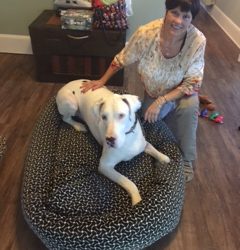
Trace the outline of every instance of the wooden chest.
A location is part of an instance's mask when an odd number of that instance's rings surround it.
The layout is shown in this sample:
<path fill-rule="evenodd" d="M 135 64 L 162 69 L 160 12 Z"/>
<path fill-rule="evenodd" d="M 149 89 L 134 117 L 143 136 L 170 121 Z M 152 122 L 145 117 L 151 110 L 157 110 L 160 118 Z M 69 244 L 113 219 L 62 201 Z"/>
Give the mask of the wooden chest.
<path fill-rule="evenodd" d="M 124 47 L 126 38 L 126 31 L 111 31 L 93 30 L 89 31 L 69 30 L 65 30 L 61 28 L 60 19 L 53 10 L 45 10 L 29 27 L 29 31 L 31 39 L 32 47 L 36 63 L 36 72 L 37 80 L 47 82 L 67 82 L 76 79 L 84 78 L 87 79 L 99 79 L 107 69 L 114 56 Z M 109 82 L 110 85 L 122 86 L 123 82 L 123 70 L 120 70 Z"/>

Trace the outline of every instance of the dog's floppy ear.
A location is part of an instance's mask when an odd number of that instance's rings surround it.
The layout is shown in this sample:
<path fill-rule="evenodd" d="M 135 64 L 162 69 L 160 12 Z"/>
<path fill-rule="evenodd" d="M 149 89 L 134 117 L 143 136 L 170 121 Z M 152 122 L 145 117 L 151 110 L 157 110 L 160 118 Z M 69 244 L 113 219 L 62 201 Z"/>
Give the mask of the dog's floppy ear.
<path fill-rule="evenodd" d="M 121 96 L 122 100 L 128 105 L 130 105 L 129 109 L 134 112 L 135 112 L 140 109 L 141 105 L 141 103 L 138 96 L 134 95 L 126 94 L 122 95 Z"/>
<path fill-rule="evenodd" d="M 102 98 L 97 101 L 96 102 L 93 106 L 93 110 L 94 114 L 98 117 L 102 108 L 104 104 L 104 100 Z"/>

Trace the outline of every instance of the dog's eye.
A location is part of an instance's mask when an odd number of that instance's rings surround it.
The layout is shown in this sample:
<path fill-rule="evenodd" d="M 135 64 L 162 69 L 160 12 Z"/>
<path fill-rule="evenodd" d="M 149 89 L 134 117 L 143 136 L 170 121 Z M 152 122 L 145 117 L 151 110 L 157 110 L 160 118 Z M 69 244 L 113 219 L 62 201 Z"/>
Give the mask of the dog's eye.
<path fill-rule="evenodd" d="M 107 120 L 107 116 L 106 115 L 102 115 L 102 120 Z"/>
<path fill-rule="evenodd" d="M 119 114 L 119 119 L 123 119 L 125 116 L 125 114 L 121 114 L 123 113 Z"/>

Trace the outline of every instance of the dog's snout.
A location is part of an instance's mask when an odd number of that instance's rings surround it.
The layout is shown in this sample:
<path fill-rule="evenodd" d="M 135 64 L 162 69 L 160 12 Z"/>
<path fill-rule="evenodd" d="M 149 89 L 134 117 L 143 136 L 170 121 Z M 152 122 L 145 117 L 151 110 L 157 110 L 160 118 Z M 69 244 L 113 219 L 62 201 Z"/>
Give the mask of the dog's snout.
<path fill-rule="evenodd" d="M 113 147 L 115 143 L 116 138 L 112 137 L 106 137 L 106 141 L 108 145 Z"/>

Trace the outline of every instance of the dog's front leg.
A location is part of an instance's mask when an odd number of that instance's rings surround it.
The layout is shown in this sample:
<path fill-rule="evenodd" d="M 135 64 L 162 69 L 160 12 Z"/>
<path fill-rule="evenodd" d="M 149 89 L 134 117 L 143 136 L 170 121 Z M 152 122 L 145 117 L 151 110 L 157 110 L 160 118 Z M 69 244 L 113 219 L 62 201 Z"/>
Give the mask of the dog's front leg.
<path fill-rule="evenodd" d="M 121 174 L 114 169 L 114 165 L 108 163 L 103 159 L 101 159 L 100 162 L 99 168 L 99 172 L 106 176 L 107 177 L 111 180 L 119 185 L 124 189 L 125 189 L 130 196 L 131 198 L 132 204 L 133 206 L 140 202 L 142 200 L 138 189 L 136 185 L 130 180 L 126 177 Z"/>
<path fill-rule="evenodd" d="M 169 163 L 170 161 L 169 157 L 166 155 L 160 152 L 148 142 L 147 142 L 144 152 L 150 155 L 154 158 L 162 163 Z"/>
<path fill-rule="evenodd" d="M 75 128 L 75 130 L 85 132 L 87 131 L 86 127 L 81 123 L 73 120 L 72 117 L 73 116 L 63 116 L 63 121 L 69 124 Z"/>

